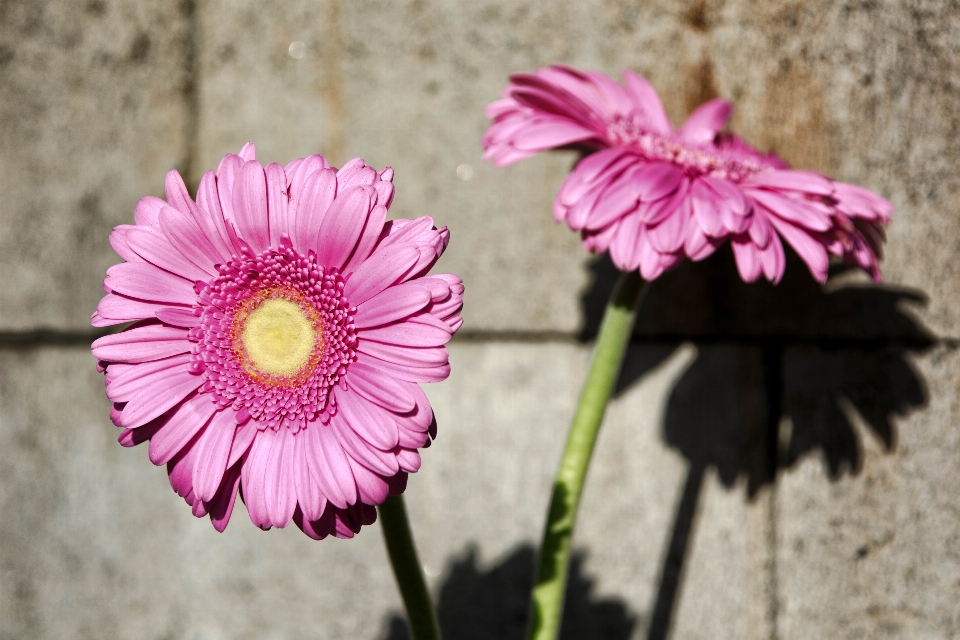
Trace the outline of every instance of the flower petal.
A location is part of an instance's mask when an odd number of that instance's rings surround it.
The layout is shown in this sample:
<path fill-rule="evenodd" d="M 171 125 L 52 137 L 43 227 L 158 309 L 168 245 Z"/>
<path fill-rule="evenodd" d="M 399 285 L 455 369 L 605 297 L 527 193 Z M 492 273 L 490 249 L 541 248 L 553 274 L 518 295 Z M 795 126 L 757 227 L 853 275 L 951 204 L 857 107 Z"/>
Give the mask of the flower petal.
<path fill-rule="evenodd" d="M 679 137 L 686 143 L 694 145 L 705 145 L 711 143 L 719 132 L 726 124 L 732 113 L 732 105 L 724 99 L 716 98 L 698 107 L 688 118 L 678 132 Z"/>
<path fill-rule="evenodd" d="M 165 271 L 153 265 L 145 263 L 120 263 L 109 268 L 104 283 L 111 291 L 142 300 L 192 306 L 197 298 L 192 282 Z"/>
<path fill-rule="evenodd" d="M 232 411 L 221 411 L 213 416 L 197 443 L 196 459 L 193 470 L 193 485 L 195 493 L 200 500 L 207 502 L 213 499 L 217 493 L 226 470 L 230 452 L 236 429 L 236 422 Z"/>
<path fill-rule="evenodd" d="M 235 222 L 240 237 L 246 241 L 257 254 L 270 246 L 270 229 L 268 217 L 266 176 L 262 165 L 254 159 L 245 163 L 238 173 L 232 192 Z"/>
<path fill-rule="evenodd" d="M 336 171 L 328 168 L 315 172 L 309 176 L 303 186 L 302 193 L 300 200 L 296 205 L 294 213 L 294 226 L 291 238 L 295 249 L 305 255 L 308 251 L 316 250 L 319 229 L 327 210 L 334 201 L 337 189 Z"/>
<path fill-rule="evenodd" d="M 356 327 L 360 329 L 382 325 L 404 318 L 422 309 L 431 302 L 432 297 L 429 289 L 425 288 L 415 281 L 406 283 L 388 288 L 359 305 L 354 320 Z"/>
<path fill-rule="evenodd" d="M 152 438 L 149 447 L 149 459 L 156 465 L 166 464 L 207 424 L 217 409 L 210 397 L 204 394 L 196 394 L 181 403 Z"/>
<path fill-rule="evenodd" d="M 187 337 L 187 332 L 182 328 L 153 324 L 130 328 L 122 332 L 98 338 L 92 345 L 92 353 L 96 359 L 113 362 L 138 363 L 161 359 L 190 352 L 192 346 Z"/>
<path fill-rule="evenodd" d="M 341 268 L 355 248 L 373 203 L 375 192 L 372 188 L 364 186 L 356 186 L 339 193 L 327 211 L 320 225 L 317 252 L 317 261 L 323 265 Z"/>

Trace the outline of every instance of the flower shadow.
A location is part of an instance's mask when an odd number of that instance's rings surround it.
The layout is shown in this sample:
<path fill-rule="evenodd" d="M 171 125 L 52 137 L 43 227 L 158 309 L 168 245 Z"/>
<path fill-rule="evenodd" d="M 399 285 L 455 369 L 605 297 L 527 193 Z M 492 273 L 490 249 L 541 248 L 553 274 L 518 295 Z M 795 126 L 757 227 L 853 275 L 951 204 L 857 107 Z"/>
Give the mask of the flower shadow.
<path fill-rule="evenodd" d="M 926 404 L 926 386 L 909 359 L 934 345 L 934 336 L 902 307 L 925 302 L 922 292 L 853 282 L 836 286 L 851 275 L 843 266 L 831 270 L 831 283 L 825 288 L 814 282 L 798 257 L 789 252 L 785 279 L 776 287 L 764 282 L 745 284 L 739 277 L 729 248 L 702 263 L 687 263 L 653 282 L 639 314 L 633 344 L 627 355 L 615 393 L 622 394 L 672 354 L 681 343 L 693 342 L 698 354 L 671 391 L 663 419 L 663 440 L 689 460 L 689 472 L 675 515 L 673 531 L 663 557 L 660 582 L 647 631 L 648 640 L 668 637 L 704 474 L 712 466 L 723 485 L 731 489 L 740 477 L 745 477 L 747 498 L 751 500 L 764 485 L 774 483 L 779 469 L 788 468 L 807 455 L 820 451 L 829 476 L 836 481 L 846 472 L 857 474 L 862 467 L 863 449 L 858 422 L 889 452 L 896 448 L 897 436 L 893 418 Z M 594 337 L 618 272 L 607 257 L 591 262 L 592 284 L 582 297 L 584 320 L 580 338 L 585 341 Z"/>
<path fill-rule="evenodd" d="M 536 553 L 532 545 L 523 545 L 516 548 L 496 564 L 488 568 L 479 565 L 477 549 L 472 546 L 459 556 L 452 559 L 445 569 L 437 600 L 438 617 L 443 637 L 461 640 L 522 640 L 525 636 Z M 621 600 L 595 595 L 593 580 L 584 572 L 585 554 L 575 552 L 572 559 L 560 640 L 588 638 L 600 640 L 630 640 L 637 619 Z M 394 612 L 385 621 L 385 630 L 380 637 L 384 640 L 410 640 L 404 617 Z"/>

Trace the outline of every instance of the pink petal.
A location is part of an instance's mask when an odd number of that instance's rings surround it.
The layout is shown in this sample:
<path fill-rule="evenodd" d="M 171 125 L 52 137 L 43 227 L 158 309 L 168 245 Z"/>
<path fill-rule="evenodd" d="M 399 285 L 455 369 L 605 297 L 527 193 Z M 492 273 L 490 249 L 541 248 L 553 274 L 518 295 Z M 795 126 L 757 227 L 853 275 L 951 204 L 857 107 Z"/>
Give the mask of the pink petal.
<path fill-rule="evenodd" d="M 572 206 L 594 187 L 601 176 L 607 177 L 615 175 L 625 168 L 638 161 L 638 158 L 622 148 L 612 148 L 603 150 L 589 155 L 580 161 L 564 182 L 557 196 L 557 201 L 568 207 Z"/>
<path fill-rule="evenodd" d="M 207 506 L 212 524 L 217 531 L 222 533 L 229 522 L 236 499 L 241 477 L 241 470 L 239 466 L 233 466 L 225 474 L 219 492 Z"/>
<path fill-rule="evenodd" d="M 644 230 L 639 215 L 633 214 L 622 218 L 616 234 L 610 244 L 610 256 L 615 265 L 622 271 L 633 271 L 639 266 L 640 258 L 638 248 L 641 234 Z"/>
<path fill-rule="evenodd" d="M 289 429 L 281 429 L 276 436 L 271 456 L 267 457 L 264 474 L 265 501 L 271 524 L 279 528 L 287 526 L 291 521 L 297 505 L 297 494 L 293 468 L 296 461 L 295 452 L 295 437 Z"/>
<path fill-rule="evenodd" d="M 247 458 L 242 465 L 241 480 L 244 501 L 251 521 L 260 528 L 265 530 L 271 528 L 271 520 L 267 502 L 266 470 L 272 459 L 281 454 L 283 445 L 280 434 L 270 429 L 258 432 Z"/>
<path fill-rule="evenodd" d="M 793 247 L 808 266 L 815 279 L 821 283 L 826 282 L 828 269 L 828 256 L 825 247 L 806 231 L 776 217 L 771 217 L 770 221 L 778 233 Z"/>
<path fill-rule="evenodd" d="M 216 176 L 213 171 L 207 171 L 201 179 L 197 194 L 197 201 L 200 211 L 196 221 L 215 248 L 224 263 L 239 249 L 233 245 L 226 229 L 226 225 L 220 203 Z"/>
<path fill-rule="evenodd" d="M 700 180 L 694 180 L 691 188 L 690 199 L 693 213 L 701 228 L 706 235 L 714 237 L 719 237 L 724 234 L 726 230 L 721 219 L 721 209 L 727 208 L 722 198 Z"/>
<path fill-rule="evenodd" d="M 383 374 L 375 368 L 360 362 L 355 362 L 349 367 L 347 379 L 349 388 L 353 390 L 366 399 L 392 411 L 403 413 L 413 410 L 416 404 L 404 384 Z"/>
<path fill-rule="evenodd" d="M 187 332 L 180 328 L 153 324 L 128 329 L 120 333 L 101 337 L 92 344 L 92 354 L 101 361 L 136 363 L 150 361 L 190 352 L 192 344 L 187 340 Z"/>
<path fill-rule="evenodd" d="M 770 240 L 774 233 L 767 218 L 768 215 L 765 209 L 752 216 L 751 223 L 748 229 L 749 236 L 759 249 L 763 249 L 769 244 Z"/>
<path fill-rule="evenodd" d="M 652 131 L 661 135 L 669 135 L 672 130 L 672 126 L 659 98 L 657 93 L 650 83 L 643 77 L 628 70 L 624 70 L 623 77 L 627 90 L 633 99 L 634 104 L 641 110 L 645 117 L 645 125 Z"/>
<path fill-rule="evenodd" d="M 335 170 L 327 168 L 313 173 L 305 182 L 301 198 L 294 208 L 294 227 L 291 239 L 295 249 L 304 254 L 312 250 L 316 250 L 318 234 L 323 219 L 329 207 L 333 203 L 337 188 L 336 174 Z"/>
<path fill-rule="evenodd" d="M 197 443 L 196 459 L 193 471 L 193 487 L 198 498 L 205 502 L 212 500 L 218 491 L 226 469 L 229 456 L 236 429 L 236 422 L 231 411 L 221 411 L 214 416 Z"/>
<path fill-rule="evenodd" d="M 401 469 L 409 473 L 414 473 L 419 470 L 421 463 L 421 457 L 417 451 L 407 450 L 400 450 L 397 454 L 397 458 Z"/>
<path fill-rule="evenodd" d="M 168 207 L 161 210 L 159 221 L 161 230 L 168 241 L 178 252 L 204 272 L 207 276 L 196 278 L 206 280 L 211 276 L 218 275 L 215 266 L 229 260 L 230 255 L 222 253 L 208 238 L 198 225 L 195 219 Z"/>
<path fill-rule="evenodd" d="M 786 197 L 776 193 L 759 189 L 752 189 L 748 192 L 750 197 L 763 206 L 775 216 L 795 225 L 801 226 L 814 231 L 827 231 L 832 227 L 830 217 L 816 208 L 794 199 Z"/>
<path fill-rule="evenodd" d="M 293 221 L 289 207 L 289 196 L 287 192 L 288 184 L 287 177 L 282 166 L 277 163 L 270 163 L 265 168 L 267 195 L 267 205 L 269 225 L 269 245 L 273 247 L 279 247 L 281 236 L 285 235 L 290 236 L 293 228 Z"/>
<path fill-rule="evenodd" d="M 719 132 L 726 124 L 732 113 L 732 105 L 726 100 L 716 98 L 698 107 L 688 118 L 678 132 L 679 137 L 686 143 L 696 145 L 705 145 L 711 143 Z"/>
<path fill-rule="evenodd" d="M 131 249 L 125 239 L 126 234 L 131 230 L 137 228 L 135 225 L 119 225 L 111 231 L 108 237 L 108 241 L 116 253 L 124 260 L 128 262 L 141 262 L 144 260 L 138 254 Z"/>
<path fill-rule="evenodd" d="M 348 274 L 357 269 L 370 257 L 376 247 L 386 221 L 387 213 L 387 207 L 381 204 L 376 204 L 366 218 L 364 226 L 356 245 L 355 249 L 346 263 L 343 267 L 343 272 Z M 390 183 L 379 182 L 378 185 Z"/>
<path fill-rule="evenodd" d="M 622 113 L 628 113 L 634 109 L 634 104 L 626 90 L 612 78 L 601 73 L 588 71 L 586 75 L 599 90 L 606 100 L 612 110 Z"/>
<path fill-rule="evenodd" d="M 257 254 L 270 247 L 270 237 L 267 202 L 267 183 L 263 167 L 255 159 L 245 163 L 238 173 L 232 193 L 234 210 L 234 218 L 240 237 L 244 239 Z"/>
<path fill-rule="evenodd" d="M 308 434 L 307 447 L 307 458 L 311 465 L 311 472 L 321 488 L 327 500 L 339 508 L 344 508 L 356 502 L 356 485 L 345 453 L 331 427 L 318 422 L 309 423 L 304 433 Z"/>
<path fill-rule="evenodd" d="M 147 263 L 120 263 L 109 268 L 104 283 L 114 292 L 143 300 L 179 304 L 190 306 L 196 303 L 197 297 L 193 287 L 193 282 L 186 280 Z"/>
<path fill-rule="evenodd" d="M 662 273 L 663 269 L 661 265 L 661 255 L 653 246 L 649 238 L 649 234 L 645 233 L 640 236 L 638 247 L 638 251 L 640 259 L 640 272 L 642 277 L 646 280 L 650 281 L 654 279 Z"/>
<path fill-rule="evenodd" d="M 370 187 L 358 186 L 348 188 L 340 193 L 330 206 L 320 225 L 317 258 L 319 264 L 341 268 L 356 246 L 372 205 L 372 199 L 375 193 Z"/>
<path fill-rule="evenodd" d="M 142 226 L 146 226 L 158 228 L 159 211 L 168 204 L 161 199 L 153 196 L 146 196 L 138 201 L 135 207 L 134 218 L 137 225 Z"/>
<path fill-rule="evenodd" d="M 191 353 L 166 359 L 133 366 L 130 372 L 114 380 L 107 392 L 112 401 L 127 403 L 121 415 L 122 426 L 132 427 L 144 424 L 161 415 L 178 404 L 201 385 L 203 380 L 190 372 L 187 366 L 192 359 Z"/>
<path fill-rule="evenodd" d="M 377 505 L 382 503 L 389 496 L 389 485 L 383 479 L 352 459 L 348 457 L 348 462 L 351 468 L 352 474 L 355 477 L 358 494 L 361 501 L 366 504 Z"/>
<path fill-rule="evenodd" d="M 382 325 L 404 318 L 424 308 L 431 300 L 430 290 L 413 281 L 388 288 L 359 305 L 354 320 L 356 328 L 360 329 Z"/>
<path fill-rule="evenodd" d="M 374 252 L 350 277 L 347 281 L 344 288 L 344 296 L 354 305 L 359 305 L 397 283 L 403 275 L 409 271 L 420 258 L 420 252 L 413 244 L 390 245 Z"/>
<path fill-rule="evenodd" d="M 174 247 L 160 230 L 156 230 L 151 227 L 134 227 L 125 236 L 128 246 L 148 262 L 166 271 L 181 277 L 191 282 L 199 280 L 204 281 L 210 278 L 211 274 L 197 266 L 188 260 L 178 251 Z M 173 212 L 171 208 L 165 207 L 167 211 Z"/>
<path fill-rule="evenodd" d="M 704 176 L 698 180 L 710 188 L 723 203 L 719 210 L 722 222 L 725 228 L 731 233 L 737 234 L 742 233 L 749 228 L 752 209 L 751 204 L 738 186 L 727 180 Z"/>
<path fill-rule="evenodd" d="M 535 120 L 515 134 L 512 144 L 519 150 L 542 150 L 560 147 L 575 142 L 587 140 L 597 135 L 594 131 L 568 120 L 552 117 L 545 117 Z"/>
<path fill-rule="evenodd" d="M 158 310 L 162 308 L 160 304 L 128 298 L 124 296 L 108 293 L 99 302 L 96 313 L 98 319 L 91 322 L 95 326 L 107 326 L 120 323 L 136 321 L 154 317 Z"/>
<path fill-rule="evenodd" d="M 691 188 L 691 179 L 683 178 L 675 192 L 667 197 L 643 203 L 638 210 L 641 220 L 649 226 L 657 225 L 667 218 L 674 215 L 689 200 Z"/>
<path fill-rule="evenodd" d="M 389 451 L 397 445 L 398 439 L 398 429 L 395 422 L 382 412 L 367 409 L 368 402 L 354 393 L 338 389 L 336 395 L 339 410 L 343 413 L 343 422 L 365 440 L 380 450 Z"/>
<path fill-rule="evenodd" d="M 196 394 L 182 403 L 170 416 L 150 441 L 149 452 L 149 459 L 156 465 L 166 464 L 188 443 L 200 429 L 204 427 L 216 411 L 216 407 L 209 396 L 202 394 Z"/>
<path fill-rule="evenodd" d="M 379 449 L 364 439 L 338 415 L 331 419 L 330 424 L 336 432 L 337 436 L 345 451 L 351 458 L 360 463 L 372 471 L 387 476 L 395 474 L 400 470 L 395 456 L 392 452 Z"/>
<path fill-rule="evenodd" d="M 165 180 L 165 193 L 168 205 L 187 217 L 195 218 L 198 214 L 198 208 L 190 196 L 181 176 L 177 171 L 174 170 L 167 173 Z"/>
<path fill-rule="evenodd" d="M 408 321 L 386 326 L 362 330 L 359 334 L 360 340 L 372 340 L 380 343 L 402 345 L 414 347 L 439 347 L 444 345 L 452 338 L 448 327 L 438 322 L 429 324 L 425 323 Z"/>
<path fill-rule="evenodd" d="M 251 419 L 244 424 L 237 427 L 234 436 L 227 465 L 227 467 L 232 467 L 250 448 L 259 430 L 255 421 Z M 236 413 L 234 412 L 234 420 L 236 423 Z"/>
<path fill-rule="evenodd" d="M 200 322 L 200 318 L 195 314 L 193 309 L 167 307 L 158 309 L 155 314 L 158 319 L 165 323 L 179 327 L 188 328 L 199 326 Z"/>
<path fill-rule="evenodd" d="M 744 242 L 734 238 L 731 243 L 737 266 L 742 279 L 746 282 L 754 282 L 761 275 L 761 265 L 760 252 L 754 244 L 748 241 Z"/>
<path fill-rule="evenodd" d="M 244 144 L 240 151 L 239 150 L 238 156 L 246 162 L 254 161 L 256 158 L 256 147 L 254 143 L 249 141 Z"/>
<path fill-rule="evenodd" d="M 785 270 L 786 261 L 784 250 L 780 241 L 776 235 L 771 234 L 772 238 L 766 248 L 762 249 L 760 254 L 762 267 L 766 278 L 775 284 L 781 280 Z"/>
<path fill-rule="evenodd" d="M 720 240 L 708 238 L 703 231 L 699 223 L 695 218 L 691 218 L 688 224 L 685 236 L 684 245 L 684 252 L 692 261 L 699 261 L 704 259 L 714 252 Z"/>
<path fill-rule="evenodd" d="M 299 510 L 295 511 L 294 517 L 294 521 L 301 530 L 312 539 L 316 540 L 320 540 L 324 539 L 334 531 L 336 524 L 336 510 L 331 506 L 326 508 L 319 519 L 312 521 L 306 520 L 304 514 Z"/>
<path fill-rule="evenodd" d="M 366 166 L 362 159 L 357 158 L 353 160 L 358 161 L 358 166 L 352 167 L 350 166 L 353 161 L 349 162 L 337 172 L 338 184 L 338 192 L 344 191 L 352 187 L 359 186 L 371 186 L 379 179 L 376 170 L 371 167 Z"/>
<path fill-rule="evenodd" d="M 671 253 L 678 250 L 683 246 L 685 229 L 692 214 L 692 198 L 688 197 L 679 206 L 674 213 L 655 226 L 648 228 L 648 236 L 653 247 L 661 253 Z"/>
<path fill-rule="evenodd" d="M 360 351 L 356 362 L 362 362 L 379 371 L 401 381 L 417 383 L 426 382 L 437 382 L 445 380 L 450 375 L 450 365 L 446 363 L 438 365 L 403 364 L 379 359 Z"/>
<path fill-rule="evenodd" d="M 759 172 L 750 176 L 744 181 L 746 185 L 764 187 L 771 190 L 790 190 L 825 196 L 831 196 L 834 192 L 834 187 L 832 181 L 824 176 L 814 172 L 789 169 L 781 170 L 774 169 Z"/>
<path fill-rule="evenodd" d="M 327 505 L 327 501 L 315 479 L 310 472 L 306 446 L 307 438 L 302 431 L 295 436 L 295 443 L 293 465 L 292 471 L 296 487 L 297 503 L 308 521 L 320 520 Z"/>
<path fill-rule="evenodd" d="M 623 176 L 612 182 L 597 200 L 590 213 L 581 227 L 588 230 L 598 230 L 635 210 L 639 202 L 638 185 L 633 179 L 636 170 L 625 172 Z"/>
<path fill-rule="evenodd" d="M 233 196 L 235 183 L 246 161 L 236 155 L 228 154 L 221 161 L 216 171 L 216 179 L 217 195 L 220 205 L 222 216 L 226 224 L 226 228 L 229 234 L 229 223 L 236 223 L 235 205 Z"/>

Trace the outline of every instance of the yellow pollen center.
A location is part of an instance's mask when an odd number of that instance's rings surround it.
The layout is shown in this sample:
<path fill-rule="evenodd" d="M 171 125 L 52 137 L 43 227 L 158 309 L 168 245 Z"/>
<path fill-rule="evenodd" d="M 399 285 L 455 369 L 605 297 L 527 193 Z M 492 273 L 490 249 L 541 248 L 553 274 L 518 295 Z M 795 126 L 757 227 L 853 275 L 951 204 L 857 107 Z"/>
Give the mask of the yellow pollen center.
<path fill-rule="evenodd" d="M 268 298 L 247 315 L 243 322 L 241 339 L 247 355 L 251 363 L 260 373 L 275 376 L 285 377 L 298 374 L 308 362 L 318 337 L 313 324 L 307 317 L 299 305 L 285 298 Z"/>

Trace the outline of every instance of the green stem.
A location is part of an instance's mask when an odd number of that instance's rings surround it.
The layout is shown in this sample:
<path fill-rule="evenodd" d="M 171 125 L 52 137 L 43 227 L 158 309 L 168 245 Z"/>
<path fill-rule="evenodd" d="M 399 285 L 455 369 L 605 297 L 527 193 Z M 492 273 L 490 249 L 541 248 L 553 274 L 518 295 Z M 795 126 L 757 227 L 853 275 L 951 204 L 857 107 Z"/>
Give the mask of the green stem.
<path fill-rule="evenodd" d="M 528 637 L 532 640 L 556 640 L 559 634 L 575 519 L 588 467 L 606 408 L 618 376 L 645 286 L 637 271 L 622 274 L 604 315 L 590 368 L 568 436 L 556 478 L 544 530 L 537 575 L 532 596 L 532 606 Z"/>
<path fill-rule="evenodd" d="M 398 495 L 389 498 L 377 508 L 386 545 L 398 586 L 406 609 L 408 622 L 414 640 L 440 640 L 440 630 L 415 547 L 403 499 Z"/>

